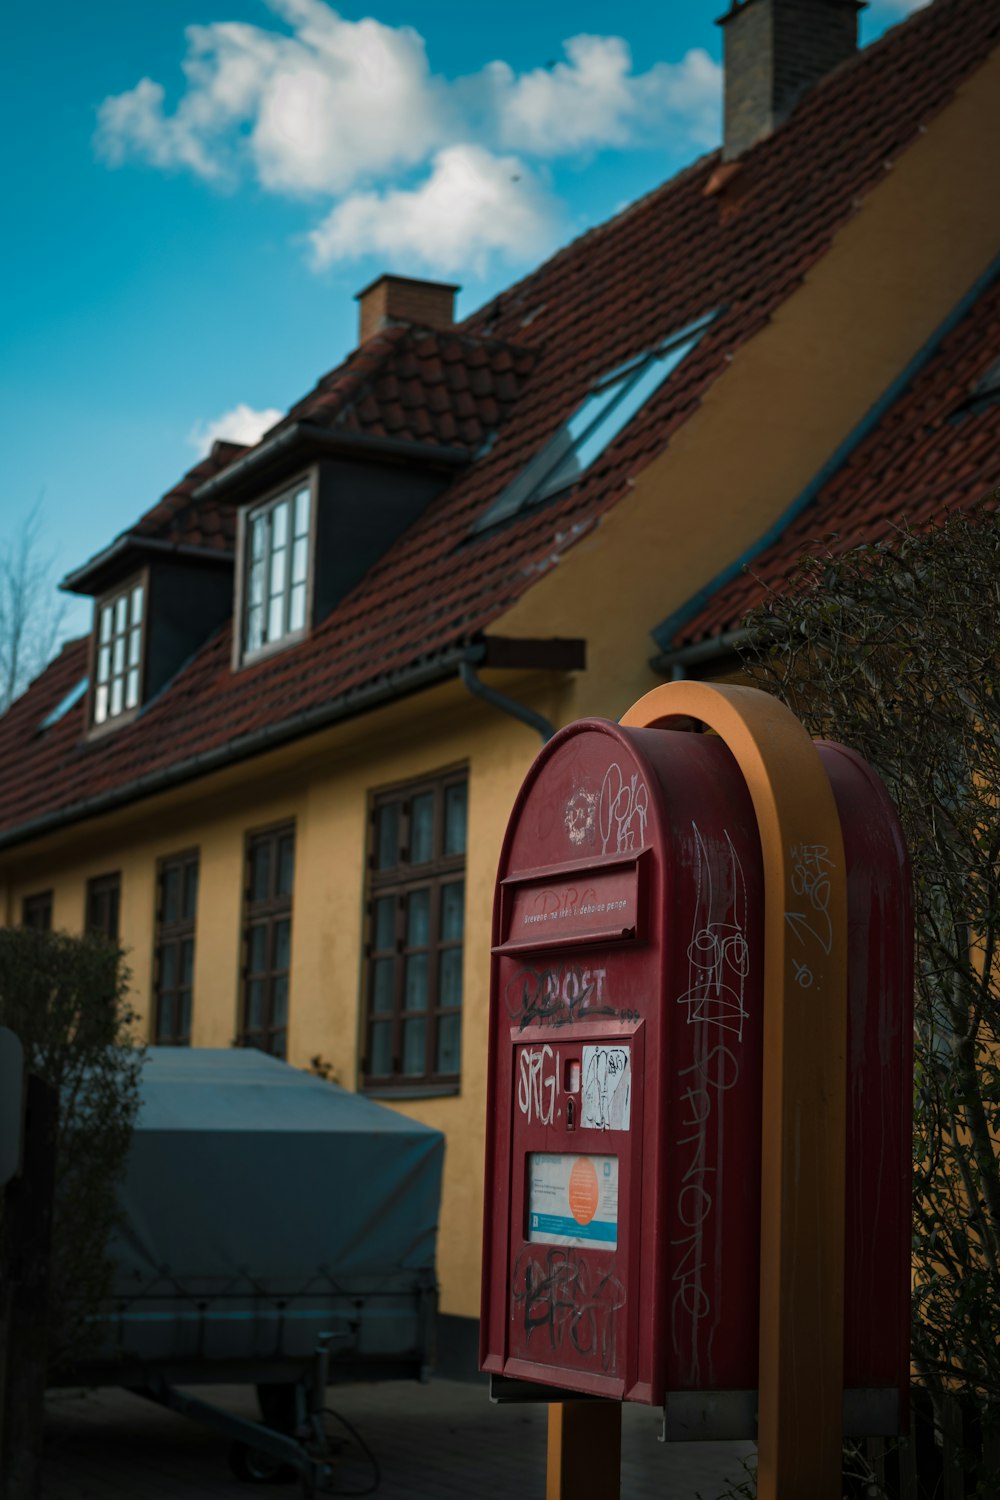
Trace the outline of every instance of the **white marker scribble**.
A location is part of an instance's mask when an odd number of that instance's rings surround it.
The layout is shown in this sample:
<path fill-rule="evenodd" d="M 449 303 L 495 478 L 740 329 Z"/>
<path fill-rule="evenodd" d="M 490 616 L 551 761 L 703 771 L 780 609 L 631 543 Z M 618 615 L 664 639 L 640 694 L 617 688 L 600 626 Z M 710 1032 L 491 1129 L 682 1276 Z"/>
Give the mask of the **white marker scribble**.
<path fill-rule="evenodd" d="M 687 1007 L 689 1025 L 706 1022 L 733 1033 L 741 1040 L 747 1013 L 745 1002 L 746 982 L 749 970 L 749 952 L 746 935 L 747 923 L 747 892 L 743 868 L 729 834 L 725 833 L 730 879 L 717 885 L 706 841 L 696 824 L 692 823 L 696 841 L 697 871 L 697 892 L 690 943 L 687 950 L 688 966 L 688 988 L 676 1002 Z M 733 894 L 730 908 L 729 891 Z"/>
<path fill-rule="evenodd" d="M 801 909 L 786 911 L 785 918 L 800 944 L 808 948 L 811 942 L 817 944 L 828 957 L 832 949 L 833 927 L 829 906 L 831 895 L 830 874 L 833 868 L 827 846 L 818 844 L 801 844 L 792 847 L 790 854 L 792 866 L 792 888 L 796 896 L 801 897 Z M 807 966 L 796 965 L 796 983 L 807 989 L 813 982 L 813 976 Z"/>
<path fill-rule="evenodd" d="M 627 783 L 619 764 L 613 763 L 606 772 L 600 795 L 598 814 L 603 853 L 607 853 L 613 839 L 613 853 L 625 853 L 633 852 L 644 847 L 649 800 L 647 785 L 635 772 Z"/>
<path fill-rule="evenodd" d="M 534 1121 L 544 1126 L 552 1125 L 554 1119 L 556 1099 L 558 1092 L 559 1055 L 549 1044 L 537 1048 L 522 1047 L 519 1054 L 518 1107 L 530 1125 Z"/>
<path fill-rule="evenodd" d="M 566 805 L 564 819 L 569 839 L 574 846 L 591 845 L 595 842 L 595 829 L 597 794 L 585 788 L 578 788 L 571 796 Z"/>

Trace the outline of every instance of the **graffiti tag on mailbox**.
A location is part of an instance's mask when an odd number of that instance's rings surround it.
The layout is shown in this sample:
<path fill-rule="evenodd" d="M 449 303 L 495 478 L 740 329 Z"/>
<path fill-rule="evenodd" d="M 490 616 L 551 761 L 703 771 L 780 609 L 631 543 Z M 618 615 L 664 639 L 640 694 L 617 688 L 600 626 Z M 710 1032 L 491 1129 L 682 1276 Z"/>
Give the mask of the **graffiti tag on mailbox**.
<path fill-rule="evenodd" d="M 597 1016 L 616 1016 L 615 1008 L 607 1002 L 605 984 L 607 975 L 604 968 L 584 968 L 573 963 L 541 968 L 522 966 L 511 976 L 505 987 L 505 1003 L 508 1014 L 522 1029 L 530 1024 L 545 1023 L 556 1028 Z"/>
<path fill-rule="evenodd" d="M 528 1342 L 537 1329 L 547 1329 L 551 1349 L 558 1352 L 568 1340 L 578 1355 L 585 1358 L 599 1357 L 602 1370 L 614 1368 L 617 1338 L 617 1314 L 627 1301 L 624 1285 L 612 1272 L 593 1273 L 586 1258 L 576 1250 L 553 1247 L 542 1258 L 536 1246 L 525 1246 L 516 1260 L 511 1290 L 514 1303 L 523 1309 L 523 1328 Z"/>

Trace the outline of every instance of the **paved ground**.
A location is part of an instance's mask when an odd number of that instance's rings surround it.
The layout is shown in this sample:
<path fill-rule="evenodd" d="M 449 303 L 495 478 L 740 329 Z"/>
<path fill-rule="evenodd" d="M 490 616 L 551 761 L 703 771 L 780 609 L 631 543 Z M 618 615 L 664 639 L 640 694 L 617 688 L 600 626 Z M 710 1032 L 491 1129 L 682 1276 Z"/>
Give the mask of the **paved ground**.
<path fill-rule="evenodd" d="M 492 1407 L 482 1385 L 438 1380 L 427 1386 L 397 1383 L 331 1389 L 329 1401 L 359 1429 L 375 1453 L 383 1472 L 378 1500 L 543 1500 L 545 1477 L 545 1410 L 540 1407 Z M 47 1500 L 246 1500 L 256 1489 L 233 1478 L 227 1464 L 227 1442 L 187 1420 L 123 1391 L 55 1392 L 50 1395 L 43 1497 Z M 656 1441 L 657 1414 L 631 1405 L 623 1413 L 622 1500 L 720 1500 L 728 1479 L 742 1479 L 741 1457 L 753 1451 L 747 1443 L 663 1445 Z M 214 1400 L 234 1411 L 256 1417 L 254 1394 L 245 1388 L 216 1388 Z M 340 1491 L 363 1489 L 371 1476 L 367 1466 L 347 1455 L 337 1472 Z M 269 1488 L 263 1493 L 295 1496 L 295 1487 Z"/>

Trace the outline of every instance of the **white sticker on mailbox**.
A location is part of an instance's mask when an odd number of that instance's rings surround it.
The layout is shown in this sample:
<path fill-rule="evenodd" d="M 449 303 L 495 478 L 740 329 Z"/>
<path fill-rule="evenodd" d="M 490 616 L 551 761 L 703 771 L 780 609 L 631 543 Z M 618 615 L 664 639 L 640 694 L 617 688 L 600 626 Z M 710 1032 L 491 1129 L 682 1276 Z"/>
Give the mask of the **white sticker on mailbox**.
<path fill-rule="evenodd" d="M 626 1131 L 630 1129 L 631 1105 L 631 1070 L 630 1049 L 628 1045 L 594 1045 L 583 1047 L 583 1087 L 581 1128 Z"/>
<path fill-rule="evenodd" d="M 528 1241 L 568 1246 L 591 1246 L 610 1250 L 617 1248 L 618 1196 L 618 1158 L 606 1156 L 576 1156 L 569 1154 L 532 1153 L 528 1158 L 529 1184 Z"/>

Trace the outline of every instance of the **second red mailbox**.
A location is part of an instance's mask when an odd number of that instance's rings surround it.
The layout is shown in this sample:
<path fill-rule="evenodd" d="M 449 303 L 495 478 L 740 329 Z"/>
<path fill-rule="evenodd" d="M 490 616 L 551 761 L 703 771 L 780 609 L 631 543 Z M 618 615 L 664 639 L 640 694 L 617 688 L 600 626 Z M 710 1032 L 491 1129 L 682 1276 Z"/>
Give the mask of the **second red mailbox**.
<path fill-rule="evenodd" d="M 752 1436 L 757 1384 L 764 879 L 754 810 L 738 765 L 720 738 L 676 730 L 627 729 L 593 719 L 571 725 L 546 745 L 526 779 L 509 823 L 498 880 L 493 941 L 481 1365 L 495 1376 L 531 1382 L 550 1393 L 580 1393 L 666 1405 L 668 1436 Z M 908 1381 L 908 1296 L 912 959 L 907 862 L 894 811 L 878 779 L 858 756 L 838 745 L 819 745 L 843 826 L 849 888 L 849 974 L 845 1373 L 845 1429 L 856 1433 L 897 1431 Z M 824 939 L 827 850 L 804 845 L 793 853 L 800 907 L 785 918 L 802 939 L 801 998 L 808 1004 L 810 943 Z"/>

